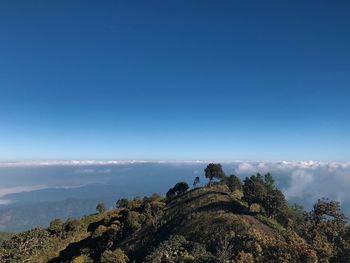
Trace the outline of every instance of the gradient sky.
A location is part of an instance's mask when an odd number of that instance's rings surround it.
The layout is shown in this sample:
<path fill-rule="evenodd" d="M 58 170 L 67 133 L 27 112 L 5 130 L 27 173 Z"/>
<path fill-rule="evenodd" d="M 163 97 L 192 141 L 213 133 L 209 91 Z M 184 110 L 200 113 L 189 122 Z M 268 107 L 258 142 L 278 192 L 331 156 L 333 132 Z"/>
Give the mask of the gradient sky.
<path fill-rule="evenodd" d="M 0 159 L 113 159 L 176 160 L 210 159 L 223 160 L 297 160 L 304 159 L 327 160 L 349 160 L 350 151 L 350 1 L 42 1 L 15 1 L 5 0 L 0 2 Z"/>

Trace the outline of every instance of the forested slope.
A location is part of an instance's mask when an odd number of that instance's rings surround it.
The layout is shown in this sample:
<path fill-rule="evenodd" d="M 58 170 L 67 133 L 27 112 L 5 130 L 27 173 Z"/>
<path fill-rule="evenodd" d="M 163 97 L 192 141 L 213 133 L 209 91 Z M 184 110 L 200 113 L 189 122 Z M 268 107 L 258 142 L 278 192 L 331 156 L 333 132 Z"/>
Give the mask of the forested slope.
<path fill-rule="evenodd" d="M 184 182 L 180 182 L 170 189 L 165 198 L 157 195 L 130 200 L 122 199 L 117 201 L 115 210 L 106 211 L 103 204 L 97 205 L 98 213 L 75 220 L 71 218 L 65 222 L 53 220 L 48 229 L 37 228 L 14 236 L 2 244 L 0 250 L 1 262 L 133 262 L 287 262 L 350 262 L 350 232 L 348 223 L 340 208 L 339 203 L 325 199 L 318 200 L 312 211 L 306 212 L 296 205 L 289 205 L 280 190 L 275 187 L 274 180 L 270 174 L 263 176 L 259 174 L 246 178 L 243 183 L 235 175 L 225 176 L 219 164 L 209 164 L 205 171 L 205 175 L 210 181 L 205 187 L 197 187 L 200 177 L 196 178 L 192 189 Z"/>

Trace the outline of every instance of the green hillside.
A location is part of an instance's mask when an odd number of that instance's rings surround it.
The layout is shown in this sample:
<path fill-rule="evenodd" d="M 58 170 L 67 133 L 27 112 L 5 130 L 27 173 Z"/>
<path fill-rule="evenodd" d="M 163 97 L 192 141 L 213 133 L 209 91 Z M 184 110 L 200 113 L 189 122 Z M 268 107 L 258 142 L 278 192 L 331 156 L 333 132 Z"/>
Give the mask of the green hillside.
<path fill-rule="evenodd" d="M 4 232 L 0 232 L 0 245 L 1 243 L 1 242 L 10 238 L 13 234 L 12 233 Z"/>
<path fill-rule="evenodd" d="M 0 262 L 48 262 L 52 263 L 65 262 L 79 263 L 90 262 L 160 262 L 223 262 L 350 262 L 350 232 L 347 220 L 340 210 L 339 203 L 325 199 L 318 200 L 311 212 L 304 212 L 298 205 L 289 206 L 282 193 L 275 187 L 273 177 L 269 174 L 263 176 L 258 174 L 247 178 L 242 183 L 235 175 L 227 176 L 223 173 L 220 165 L 210 164 L 205 171 L 205 176 L 210 180 L 206 187 L 195 187 L 201 178 L 195 178 L 194 188 L 190 190 L 186 183 L 180 182 L 168 191 L 166 198 L 155 194 L 149 197 L 118 200 L 116 209 L 106 211 L 102 203 L 97 207 L 99 213 L 75 220 L 71 218 L 65 222 L 53 220 L 48 229 L 38 228 L 15 235 L 3 242 L 0 248 Z"/>

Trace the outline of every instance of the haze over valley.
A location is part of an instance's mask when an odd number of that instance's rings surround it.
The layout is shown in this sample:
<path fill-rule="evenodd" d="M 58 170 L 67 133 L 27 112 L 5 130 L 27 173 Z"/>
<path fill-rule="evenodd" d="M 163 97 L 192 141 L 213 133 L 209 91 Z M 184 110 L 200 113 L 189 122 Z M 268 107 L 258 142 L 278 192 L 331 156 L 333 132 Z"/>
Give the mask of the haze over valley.
<path fill-rule="evenodd" d="M 186 181 L 191 185 L 196 176 L 200 176 L 203 186 L 206 182 L 204 175 L 204 168 L 209 163 L 204 161 L 168 162 L 119 161 L 35 161 L 33 162 L 1 162 L 0 167 L 0 175 L 2 179 L 2 185 L 0 189 L 0 231 L 19 231 L 29 229 L 38 225 L 46 226 L 54 218 L 66 219 L 70 217 L 77 217 L 88 214 L 93 213 L 98 202 L 102 201 L 110 208 L 115 207 L 117 200 L 121 198 L 131 198 L 156 193 L 164 195 L 164 191 L 179 181 Z M 301 204 L 307 209 L 311 209 L 313 203 L 319 198 L 326 197 L 340 201 L 344 212 L 350 216 L 350 199 L 348 192 L 350 185 L 350 162 L 288 161 L 263 162 L 255 161 L 234 161 L 232 162 L 222 162 L 226 174 L 234 174 L 243 179 L 248 176 L 258 173 L 264 174 L 270 172 L 275 177 L 277 185 L 284 193 L 290 202 Z"/>

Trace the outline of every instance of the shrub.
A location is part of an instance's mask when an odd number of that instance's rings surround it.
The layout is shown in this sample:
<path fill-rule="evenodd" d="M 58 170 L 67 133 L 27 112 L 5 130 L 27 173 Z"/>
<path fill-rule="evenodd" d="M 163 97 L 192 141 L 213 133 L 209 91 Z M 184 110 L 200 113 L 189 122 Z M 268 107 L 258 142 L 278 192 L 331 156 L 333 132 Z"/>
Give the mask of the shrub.
<path fill-rule="evenodd" d="M 100 214 L 105 212 L 106 210 L 106 208 L 103 202 L 101 202 L 97 204 L 96 209 Z"/>
<path fill-rule="evenodd" d="M 79 256 L 74 258 L 71 262 L 74 263 L 92 263 L 93 261 L 86 255 L 81 255 Z"/>
<path fill-rule="evenodd" d="M 68 218 L 64 224 L 64 228 L 66 232 L 71 232 L 79 230 L 80 225 L 79 221 L 71 218 Z"/>
<path fill-rule="evenodd" d="M 113 253 L 111 250 L 107 250 L 102 253 L 101 258 L 101 263 L 127 263 L 129 260 L 127 256 L 124 252 L 124 251 L 118 248 Z"/>
<path fill-rule="evenodd" d="M 173 188 L 169 189 L 169 190 L 166 195 L 167 199 L 170 199 L 182 194 L 186 192 L 189 188 L 188 184 L 185 182 L 178 182 Z"/>
<path fill-rule="evenodd" d="M 107 228 L 103 225 L 99 225 L 92 234 L 92 238 L 102 237 L 101 236 L 103 235 Z"/>
<path fill-rule="evenodd" d="M 128 208 L 129 203 L 128 199 L 124 198 L 120 199 L 116 202 L 116 207 L 119 208 Z"/>
<path fill-rule="evenodd" d="M 56 235 L 60 235 L 63 231 L 63 223 L 61 219 L 55 219 L 51 221 L 49 225 L 48 230 L 51 233 L 49 234 Z"/>
<path fill-rule="evenodd" d="M 126 222 L 126 226 L 130 232 L 131 233 L 136 231 L 140 229 L 141 228 L 140 219 L 140 214 L 134 211 L 129 211 L 127 215 Z"/>

